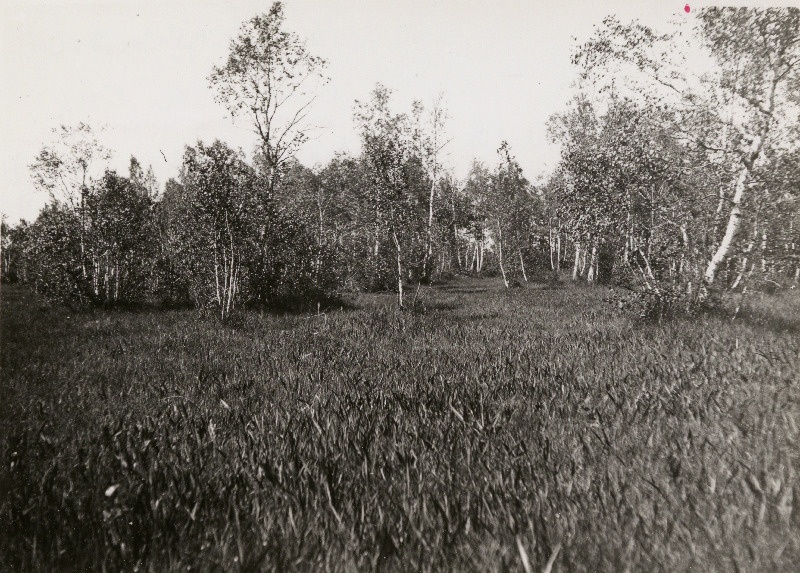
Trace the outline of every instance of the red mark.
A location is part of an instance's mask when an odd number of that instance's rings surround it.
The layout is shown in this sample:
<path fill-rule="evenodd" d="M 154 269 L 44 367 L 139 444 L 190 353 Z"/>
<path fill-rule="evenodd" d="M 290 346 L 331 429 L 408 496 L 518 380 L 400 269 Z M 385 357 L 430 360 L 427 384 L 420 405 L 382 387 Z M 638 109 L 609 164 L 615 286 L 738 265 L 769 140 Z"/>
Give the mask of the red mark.
<path fill-rule="evenodd" d="M 684 10 L 686 13 L 690 13 L 691 9 L 689 5 L 687 3 L 684 7 Z"/>

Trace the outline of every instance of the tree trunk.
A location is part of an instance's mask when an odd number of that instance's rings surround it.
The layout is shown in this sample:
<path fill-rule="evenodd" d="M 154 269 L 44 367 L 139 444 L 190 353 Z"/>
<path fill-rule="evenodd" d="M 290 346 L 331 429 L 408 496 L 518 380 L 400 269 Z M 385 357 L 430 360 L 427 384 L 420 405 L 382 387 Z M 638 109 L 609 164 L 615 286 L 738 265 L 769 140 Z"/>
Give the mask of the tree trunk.
<path fill-rule="evenodd" d="M 99 282 L 100 262 L 95 250 L 93 248 L 92 261 L 93 271 L 92 282 L 93 286 L 93 290 L 95 297 L 99 297 Z"/>
<path fill-rule="evenodd" d="M 373 256 L 377 258 L 379 251 L 379 233 L 380 217 L 379 208 L 376 202 L 375 211 L 374 234 L 374 241 Z"/>
<path fill-rule="evenodd" d="M 427 233 L 426 248 L 423 263 L 423 275 L 429 283 L 431 278 L 430 261 L 430 257 L 432 256 L 433 244 L 433 239 L 432 232 L 433 226 L 434 204 L 437 171 L 436 166 L 436 155 L 434 155 L 434 166 L 432 172 L 432 179 L 429 197 L 429 205 L 427 225 Z"/>
<path fill-rule="evenodd" d="M 81 188 L 80 213 L 80 218 L 81 222 L 80 227 L 80 244 L 81 262 L 82 276 L 84 280 L 87 278 L 87 274 L 85 256 L 85 229 L 86 225 L 85 220 L 85 197 L 87 192 L 86 181 L 86 167 L 83 170 L 83 178 Z"/>
<path fill-rule="evenodd" d="M 758 234 L 758 229 L 757 224 L 753 230 L 753 234 L 747 246 L 744 251 L 744 256 L 741 265 L 740 271 L 737 276 L 737 277 L 731 285 L 730 288 L 732 290 L 736 288 L 740 283 L 743 277 L 746 270 L 749 256 L 753 248 L 756 239 Z"/>
<path fill-rule="evenodd" d="M 735 289 L 740 283 L 746 269 L 748 260 L 748 256 L 744 256 L 741 264 L 741 268 L 736 279 L 731 285 L 731 290 Z"/>
<path fill-rule="evenodd" d="M 632 243 L 632 217 L 630 207 L 631 202 L 630 193 L 627 195 L 628 199 L 627 199 L 629 207 L 627 210 L 626 219 L 626 235 L 624 248 L 623 255 L 623 260 L 626 265 L 629 263 L 630 250 Z"/>
<path fill-rule="evenodd" d="M 115 259 L 115 274 L 114 297 L 114 302 L 117 302 L 119 299 L 119 295 L 120 275 L 119 260 L 117 256 Z"/>
<path fill-rule="evenodd" d="M 219 270 L 219 266 L 218 247 L 216 239 L 214 245 L 214 263 L 215 283 L 215 287 L 216 301 L 221 308 L 222 304 L 222 298 L 220 284 Z"/>
<path fill-rule="evenodd" d="M 582 249 L 582 259 L 580 272 L 580 276 L 583 277 L 586 271 L 587 259 L 588 249 Z"/>
<path fill-rule="evenodd" d="M 768 86 L 765 101 L 766 107 L 761 109 L 763 123 L 759 133 L 755 135 L 748 150 L 741 158 L 741 168 L 736 183 L 733 197 L 731 201 L 732 206 L 723 238 L 707 266 L 704 274 L 703 297 L 707 296 L 707 290 L 714 282 L 720 265 L 728 256 L 741 220 L 741 206 L 745 195 L 747 178 L 751 173 L 755 163 L 761 154 L 765 139 L 770 131 L 776 86 L 779 79 L 776 74 L 775 70 L 772 70 L 772 80 Z"/>
<path fill-rule="evenodd" d="M 321 187 L 317 192 L 318 229 L 317 246 L 317 251 L 315 265 L 315 270 L 319 275 L 321 264 L 321 254 L 323 242 L 324 226 L 324 215 L 322 207 L 321 195 Z"/>
<path fill-rule="evenodd" d="M 704 274 L 704 278 L 705 286 L 708 287 L 712 285 L 716 277 L 719 267 L 727 257 L 731 248 L 736 233 L 740 224 L 741 216 L 741 204 L 744 197 L 747 176 L 749 175 L 749 169 L 745 167 L 741 169 L 736 183 L 734 195 L 731 202 L 732 206 L 728 222 L 725 233 L 720 243 L 708 264 Z"/>
<path fill-rule="evenodd" d="M 108 260 L 108 251 L 104 255 L 105 263 L 103 267 L 103 287 L 104 297 L 107 302 L 110 297 L 110 284 L 111 280 L 110 273 L 110 266 Z M 99 270 L 95 272 L 99 276 Z"/>
<path fill-rule="evenodd" d="M 523 278 L 526 283 L 528 282 L 528 278 L 526 273 L 525 268 L 523 257 L 521 251 L 522 250 L 518 250 L 519 257 Z"/>
<path fill-rule="evenodd" d="M 572 277 L 572 281 L 577 281 L 579 275 L 580 259 L 580 246 L 577 242 L 575 245 L 575 256 Z"/>
<path fill-rule="evenodd" d="M 595 244 L 592 249 L 591 256 L 589 264 L 589 268 L 587 276 L 587 281 L 591 283 L 595 282 L 596 278 L 597 248 Z"/>
<path fill-rule="evenodd" d="M 398 286 L 398 303 L 400 308 L 403 308 L 403 278 L 402 273 L 401 250 L 399 241 L 394 227 L 392 227 L 392 237 L 395 245 L 396 251 L 397 276 Z"/>
<path fill-rule="evenodd" d="M 560 230 L 557 231 L 556 248 L 556 276 L 560 276 L 560 270 L 561 248 L 561 237 Z"/>
<path fill-rule="evenodd" d="M 497 221 L 498 237 L 498 246 L 499 264 L 505 288 L 508 289 L 509 287 L 509 282 L 508 282 L 504 267 L 503 255 L 502 242 L 502 231 L 499 220 Z"/>
<path fill-rule="evenodd" d="M 459 248 L 458 233 L 456 218 L 455 197 L 453 193 L 450 194 L 450 203 L 452 222 L 452 236 L 454 253 L 456 257 L 458 270 L 460 270 L 467 265 L 468 259 L 468 248 L 466 254 L 465 254 L 463 267 L 462 267 L 460 250 Z"/>

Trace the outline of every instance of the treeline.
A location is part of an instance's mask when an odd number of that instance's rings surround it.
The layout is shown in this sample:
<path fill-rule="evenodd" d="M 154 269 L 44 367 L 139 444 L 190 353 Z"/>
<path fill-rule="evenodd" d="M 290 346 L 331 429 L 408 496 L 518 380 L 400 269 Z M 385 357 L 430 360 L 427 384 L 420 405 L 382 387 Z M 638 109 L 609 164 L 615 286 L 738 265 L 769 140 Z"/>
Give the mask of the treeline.
<path fill-rule="evenodd" d="M 221 142 L 186 147 L 180 176 L 166 182 L 162 193 L 133 157 L 126 177 L 111 171 L 79 188 L 77 196 L 52 200 L 33 223 L 3 228 L 3 280 L 27 282 L 39 293 L 74 306 L 156 303 L 168 305 L 190 304 L 216 310 L 223 318 L 242 305 L 302 306 L 328 300 L 345 290 L 396 290 L 403 304 L 402 286 L 430 282 L 459 271 L 526 275 L 525 265 L 540 267 L 548 261 L 547 233 L 539 210 L 544 205 L 505 146 L 501 147 L 498 164 L 491 170 L 476 161 L 466 185 L 460 185 L 447 173 L 435 180 L 408 115 L 390 113 L 387 89 L 378 87 L 363 110 L 393 118 L 391 131 L 367 132 L 375 125 L 364 124 L 365 150 L 359 157 L 339 155 L 317 171 L 290 160 L 278 181 L 272 186 L 268 164 L 260 154 L 249 164 L 242 153 Z M 92 131 L 86 126 L 78 127 L 85 142 Z"/>
<path fill-rule="evenodd" d="M 126 177 L 111 171 L 92 179 L 92 169 L 109 156 L 87 125 L 62 129 L 55 144 L 44 148 L 31 167 L 36 185 L 50 194 L 51 201 L 34 223 L 3 229 L 2 279 L 24 281 L 45 295 L 76 306 L 141 303 L 192 304 L 225 316 L 246 305 L 302 307 L 329 300 L 345 290 L 394 290 L 402 307 L 405 288 L 466 272 L 500 275 L 506 287 L 531 277 L 605 282 L 624 286 L 646 315 L 696 310 L 732 290 L 783 288 L 800 277 L 800 121 L 800 10 L 706 9 L 694 20 L 692 34 L 658 34 L 638 24 L 622 25 L 610 17 L 574 55 L 581 74 L 574 98 L 565 111 L 550 118 L 549 131 L 562 153 L 558 168 L 540 184 L 531 184 L 505 141 L 490 166 L 475 160 L 466 179 L 458 182 L 443 166 L 447 115 L 440 98 L 428 110 L 416 101 L 407 113 L 395 112 L 388 88 L 378 85 L 367 100 L 356 102 L 354 118 L 362 143 L 359 155 L 338 155 L 326 165 L 310 170 L 293 157 L 308 132 L 302 122 L 313 97 L 308 85 L 324 82 L 325 61 L 306 52 L 304 44 L 283 29 L 283 8 L 277 2 L 269 12 L 246 23 L 232 44 L 229 58 L 208 78 L 220 101 L 233 115 L 249 119 L 260 141 L 252 162 L 221 141 L 186 147 L 181 172 L 160 191 L 151 171 L 144 173 L 135 158 Z M 692 77 L 680 59 L 679 39 L 688 36 L 714 56 L 714 71 Z"/>

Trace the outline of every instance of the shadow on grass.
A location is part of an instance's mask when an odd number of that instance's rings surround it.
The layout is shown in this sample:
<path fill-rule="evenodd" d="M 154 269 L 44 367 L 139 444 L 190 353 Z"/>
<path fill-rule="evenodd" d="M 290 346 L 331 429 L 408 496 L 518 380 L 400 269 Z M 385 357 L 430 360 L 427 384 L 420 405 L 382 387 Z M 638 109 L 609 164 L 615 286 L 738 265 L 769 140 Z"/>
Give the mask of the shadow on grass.
<path fill-rule="evenodd" d="M 661 323 L 683 321 L 694 322 L 704 317 L 730 323 L 743 325 L 758 330 L 763 330 L 778 334 L 788 333 L 794 335 L 800 334 L 800 296 L 796 297 L 791 294 L 768 294 L 760 293 L 760 297 L 742 301 L 738 295 L 729 295 L 721 302 L 709 307 L 701 309 L 698 313 L 688 315 L 679 311 L 650 320 L 648 322 Z"/>
<path fill-rule="evenodd" d="M 530 290 L 541 291 L 560 290 L 563 290 L 569 287 L 571 285 L 560 282 L 554 281 L 545 281 L 541 282 L 535 283 L 531 283 L 526 287 Z"/>
<path fill-rule="evenodd" d="M 248 309 L 262 311 L 266 314 L 281 315 L 305 315 L 311 313 L 320 314 L 333 311 L 351 311 L 359 308 L 355 303 L 346 299 L 345 297 L 337 296 L 308 301 L 300 300 L 282 300 L 274 301 L 264 304 L 254 304 L 249 306 Z"/>
<path fill-rule="evenodd" d="M 471 287 L 459 287 L 454 285 L 453 287 L 445 286 L 437 287 L 438 291 L 454 294 L 468 294 L 483 293 L 489 291 L 489 288 Z"/>
<path fill-rule="evenodd" d="M 800 334 L 800 317 L 789 315 L 778 315 L 768 312 L 750 309 L 740 311 L 733 321 L 736 322 L 742 322 L 752 327 L 765 329 L 775 333 L 781 333 Z"/>
<path fill-rule="evenodd" d="M 198 316 L 211 318 L 219 315 L 216 310 L 199 308 L 190 301 L 183 299 L 152 299 L 134 302 L 130 301 L 74 308 L 49 300 L 38 295 L 25 285 L 3 284 L 0 293 L 0 297 L 17 310 L 23 309 L 40 314 L 66 314 L 90 318 L 120 314 L 125 315 L 149 314 L 174 311 L 197 311 Z M 350 311 L 359 309 L 359 305 L 343 296 L 329 296 L 308 301 L 298 298 L 283 299 L 262 303 L 252 303 L 237 309 L 232 315 L 254 312 L 281 316 L 292 315 L 320 314 L 333 311 Z"/>
<path fill-rule="evenodd" d="M 461 318 L 471 321 L 486 320 L 494 319 L 499 317 L 502 315 L 498 312 L 483 312 L 479 313 L 474 313 L 462 316 Z"/>
<path fill-rule="evenodd" d="M 429 302 L 425 302 L 425 307 L 429 310 L 455 310 L 463 307 L 465 303 L 454 301 L 433 301 Z"/>

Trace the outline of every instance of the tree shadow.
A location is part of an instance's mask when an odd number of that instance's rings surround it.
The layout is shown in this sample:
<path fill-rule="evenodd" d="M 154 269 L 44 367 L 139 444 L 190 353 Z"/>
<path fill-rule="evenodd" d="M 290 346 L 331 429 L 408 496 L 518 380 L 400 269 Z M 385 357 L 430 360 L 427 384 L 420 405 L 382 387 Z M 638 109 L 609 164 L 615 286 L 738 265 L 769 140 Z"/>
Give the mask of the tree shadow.
<path fill-rule="evenodd" d="M 753 328 L 758 328 L 768 330 L 774 333 L 779 333 L 800 334 L 800 317 L 792 316 L 777 315 L 755 310 L 750 309 L 741 311 L 732 320 L 735 322 L 742 322 Z"/>
<path fill-rule="evenodd" d="M 438 290 L 451 294 L 475 294 L 488 292 L 490 290 L 487 288 L 471 287 L 452 288 L 442 287 Z"/>
<path fill-rule="evenodd" d="M 488 320 L 497 318 L 501 317 L 501 313 L 497 312 L 479 312 L 460 316 L 459 318 L 471 321 L 477 321 Z"/>

